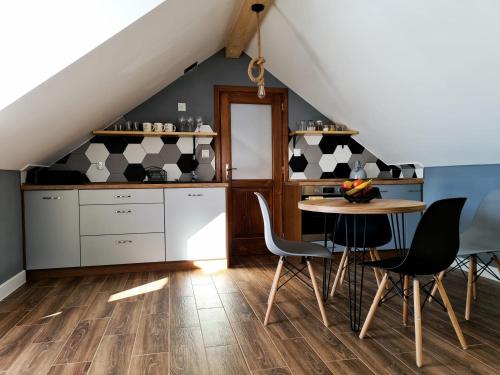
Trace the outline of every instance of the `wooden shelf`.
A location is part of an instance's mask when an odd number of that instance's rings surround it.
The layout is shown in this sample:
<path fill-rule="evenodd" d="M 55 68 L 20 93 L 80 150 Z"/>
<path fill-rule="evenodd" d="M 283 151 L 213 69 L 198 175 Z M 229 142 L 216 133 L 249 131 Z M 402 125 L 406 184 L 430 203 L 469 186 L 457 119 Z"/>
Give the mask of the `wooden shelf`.
<path fill-rule="evenodd" d="M 318 135 L 331 136 L 350 135 L 354 135 L 359 134 L 359 132 L 355 130 L 332 131 L 303 131 L 299 130 L 297 131 L 293 131 L 289 133 L 289 136 L 308 135 Z"/>
<path fill-rule="evenodd" d="M 134 136 L 157 137 L 163 136 L 168 137 L 192 137 L 215 137 L 219 134 L 216 132 L 155 132 L 133 131 L 125 131 L 103 130 L 96 130 L 92 132 L 94 135 L 113 136 Z"/>

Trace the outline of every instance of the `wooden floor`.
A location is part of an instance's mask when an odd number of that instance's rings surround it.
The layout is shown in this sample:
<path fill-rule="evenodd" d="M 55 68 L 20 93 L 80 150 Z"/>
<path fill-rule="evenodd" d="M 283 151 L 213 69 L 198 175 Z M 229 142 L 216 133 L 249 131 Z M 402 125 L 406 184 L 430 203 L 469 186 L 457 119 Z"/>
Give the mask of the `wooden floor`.
<path fill-rule="evenodd" d="M 395 298 L 379 309 L 366 339 L 360 340 L 349 328 L 344 286 L 326 308 L 330 323 L 329 330 L 322 325 L 313 292 L 294 280 L 278 292 L 277 303 L 267 329 L 262 323 L 276 259 L 263 257 L 244 260 L 239 267 L 211 274 L 200 271 L 169 273 L 141 273 L 67 279 L 47 280 L 24 286 L 0 303 L 0 374 L 173 374 L 215 375 L 230 374 L 280 375 L 292 374 L 498 374 L 500 369 L 500 283 L 479 279 L 478 299 L 473 306 L 471 322 L 463 322 L 466 285 L 460 273 L 447 275 L 444 282 L 459 318 L 469 346 L 467 351 L 461 350 L 445 312 L 435 303 L 423 309 L 424 368 L 416 369 L 412 326 L 403 327 L 401 321 L 401 301 Z M 368 272 L 366 277 L 364 307 L 365 313 L 375 292 L 374 273 Z"/>

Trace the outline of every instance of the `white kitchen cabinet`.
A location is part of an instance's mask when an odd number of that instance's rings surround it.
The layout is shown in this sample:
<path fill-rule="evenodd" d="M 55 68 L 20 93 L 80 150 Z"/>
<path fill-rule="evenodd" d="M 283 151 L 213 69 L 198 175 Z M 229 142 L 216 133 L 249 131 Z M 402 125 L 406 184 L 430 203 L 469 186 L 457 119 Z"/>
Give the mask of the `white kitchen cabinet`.
<path fill-rule="evenodd" d="M 226 205 L 224 188 L 177 188 L 164 190 L 165 217 L 166 261 L 221 259 L 226 258 Z"/>
<path fill-rule="evenodd" d="M 25 191 L 24 196 L 25 218 L 26 266 L 28 270 L 53 268 L 80 267 L 79 215 L 78 190 L 55 190 L 53 191 Z"/>

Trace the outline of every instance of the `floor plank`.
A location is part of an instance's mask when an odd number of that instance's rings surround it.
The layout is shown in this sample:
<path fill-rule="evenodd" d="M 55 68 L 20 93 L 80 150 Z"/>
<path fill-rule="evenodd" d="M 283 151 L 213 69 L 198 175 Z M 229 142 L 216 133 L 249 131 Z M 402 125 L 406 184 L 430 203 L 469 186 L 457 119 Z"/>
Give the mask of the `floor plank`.
<path fill-rule="evenodd" d="M 132 375 L 164 375 L 169 373 L 169 353 L 159 353 L 157 354 L 153 354 L 137 356 L 132 357 L 129 374 Z"/>
<path fill-rule="evenodd" d="M 135 336 L 135 334 L 128 334 L 124 335 L 105 335 L 102 340 L 97 351 L 94 359 L 88 372 L 89 375 L 112 374 L 126 374 L 129 368 Z"/>
<path fill-rule="evenodd" d="M 372 375 L 374 374 L 361 360 L 357 359 L 352 359 L 348 360 L 344 360 L 328 362 L 326 364 L 333 374 L 356 375 Z"/>
<path fill-rule="evenodd" d="M 134 354 L 137 355 L 157 353 L 168 352 L 169 350 L 169 319 L 167 314 L 156 314 L 144 315 L 141 318 L 134 348 Z"/>
<path fill-rule="evenodd" d="M 50 369 L 62 345 L 61 341 L 57 342 L 53 342 L 34 343 L 30 344 L 26 350 L 25 349 L 12 365 L 7 373 L 8 375 L 13 374 L 19 375 L 22 374 L 46 374 Z"/>
<path fill-rule="evenodd" d="M 222 307 L 221 300 L 220 302 L 219 296 L 215 287 L 213 284 L 203 284 L 201 285 L 193 285 L 193 289 L 195 297 L 196 304 L 198 309 L 209 308 Z"/>
<path fill-rule="evenodd" d="M 199 322 L 197 310 L 195 301 L 194 297 L 190 296 L 182 296 L 172 295 L 171 298 L 171 307 L 170 311 L 171 315 L 171 326 L 175 328 L 188 327 L 192 327 L 199 326 Z"/>
<path fill-rule="evenodd" d="M 282 357 L 274 345 L 261 323 L 256 320 L 250 320 L 252 321 L 231 322 L 233 329 L 249 367 L 252 371 L 275 368 L 284 366 L 285 364 Z"/>
<path fill-rule="evenodd" d="M 198 327 L 187 327 L 183 328 L 173 328 L 171 334 L 170 368 L 170 375 L 204 375 L 209 374 L 207 360 L 202 338 L 201 329 Z"/>
<path fill-rule="evenodd" d="M 108 319 L 86 320 L 80 322 L 67 341 L 61 351 L 55 363 L 60 364 L 79 362 L 90 362 L 92 359 L 103 336 L 109 321 L 109 317 Z"/>
<path fill-rule="evenodd" d="M 40 326 L 18 326 L 10 330 L 0 341 L 0 371 L 7 371 L 10 367 L 20 355 L 30 344 L 39 332 Z"/>
<path fill-rule="evenodd" d="M 60 296 L 47 296 L 43 301 L 43 303 L 41 303 L 28 313 L 18 324 L 19 325 L 47 324 L 56 314 L 60 313 L 63 306 L 65 302 L 65 298 Z"/>
<path fill-rule="evenodd" d="M 223 308 L 213 308 L 209 309 L 200 309 L 198 311 L 205 347 L 236 345 L 237 342 L 230 324 Z"/>
<path fill-rule="evenodd" d="M 48 375 L 86 375 L 91 364 L 89 361 L 84 363 L 74 363 L 62 365 L 55 365 L 50 368 Z"/>
<path fill-rule="evenodd" d="M 75 307 L 63 308 L 60 313 L 51 319 L 48 324 L 44 325 L 40 335 L 33 342 L 45 342 L 63 340 L 67 339 L 71 334 L 77 325 L 87 308 L 83 306 Z"/>
<path fill-rule="evenodd" d="M 229 293 L 227 294 L 221 294 L 220 297 L 221 300 L 227 315 L 230 322 L 247 321 L 258 320 L 252 309 L 241 293 Z"/>
<path fill-rule="evenodd" d="M 117 335 L 136 334 L 141 312 L 142 305 L 142 301 L 136 301 L 134 302 L 121 302 L 117 304 L 111 317 L 111 321 L 110 321 L 106 331 L 106 335 Z"/>
<path fill-rule="evenodd" d="M 250 374 L 249 370 L 245 362 L 245 360 L 238 345 L 229 345 L 227 346 L 219 346 L 211 347 L 206 349 L 210 372 L 211 375 L 218 375 L 222 374 L 229 375 L 239 375 Z"/>
<path fill-rule="evenodd" d="M 276 340 L 276 344 L 279 350 L 282 354 L 288 366 L 295 375 L 316 375 L 331 374 L 331 372 L 326 365 L 307 342 L 305 339 L 301 338 Z"/>

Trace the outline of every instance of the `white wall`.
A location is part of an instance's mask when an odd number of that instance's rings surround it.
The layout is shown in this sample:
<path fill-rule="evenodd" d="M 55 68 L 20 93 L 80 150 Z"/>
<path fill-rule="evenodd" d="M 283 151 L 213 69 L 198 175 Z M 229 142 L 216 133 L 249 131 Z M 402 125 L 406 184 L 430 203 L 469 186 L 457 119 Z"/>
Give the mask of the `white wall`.
<path fill-rule="evenodd" d="M 262 28 L 264 53 L 267 69 L 328 117 L 338 120 L 360 130 L 359 141 L 389 164 L 420 162 L 427 166 L 500 163 L 500 21 L 500 1 L 492 0 L 461 1 L 453 0 L 307 0 L 276 0 L 266 17 Z M 255 39 L 247 51 L 250 56 L 256 55 Z"/>
<path fill-rule="evenodd" d="M 0 169 L 20 169 L 29 164 L 45 164 L 54 162 L 90 137 L 92 130 L 103 127 L 133 108 L 183 74 L 184 69 L 196 61 L 202 61 L 224 46 L 226 37 L 241 7 L 241 1 L 223 0 L 200 1 L 196 0 L 168 0 L 105 42 L 16 101 L 0 111 Z"/>

